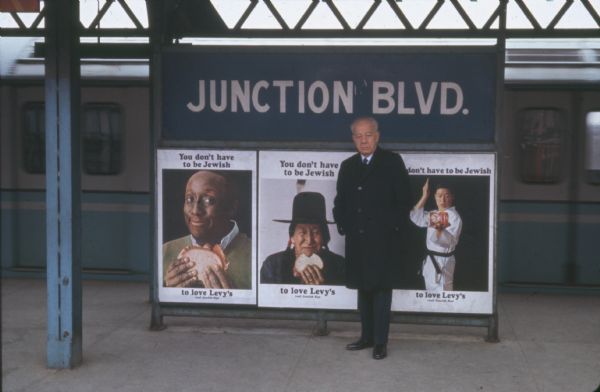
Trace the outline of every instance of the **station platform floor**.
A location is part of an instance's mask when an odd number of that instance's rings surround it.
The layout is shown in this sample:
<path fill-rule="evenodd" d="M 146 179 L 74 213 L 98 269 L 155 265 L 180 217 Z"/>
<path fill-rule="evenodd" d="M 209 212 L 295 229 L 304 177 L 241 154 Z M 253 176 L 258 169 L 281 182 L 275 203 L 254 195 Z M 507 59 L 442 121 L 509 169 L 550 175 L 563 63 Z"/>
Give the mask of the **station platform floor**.
<path fill-rule="evenodd" d="M 357 337 L 360 329 L 358 322 L 327 322 L 331 334 L 322 337 L 312 336 L 313 321 L 261 320 L 184 317 L 165 317 L 166 330 L 149 331 L 150 313 L 148 283 L 83 281 L 83 363 L 75 369 L 55 370 L 46 368 L 46 282 L 42 280 L 20 279 L 3 279 L 1 283 L 2 325 L 2 392 L 52 391 L 99 392 L 106 391 L 229 391 L 271 391 L 278 392 L 307 391 L 383 391 L 432 392 L 498 391 L 515 392 L 583 392 L 600 391 L 600 295 L 515 294 L 500 293 L 498 297 L 500 343 L 485 343 L 487 328 L 392 324 L 387 359 L 377 361 L 372 359 L 370 349 L 351 353 L 343 348 Z"/>

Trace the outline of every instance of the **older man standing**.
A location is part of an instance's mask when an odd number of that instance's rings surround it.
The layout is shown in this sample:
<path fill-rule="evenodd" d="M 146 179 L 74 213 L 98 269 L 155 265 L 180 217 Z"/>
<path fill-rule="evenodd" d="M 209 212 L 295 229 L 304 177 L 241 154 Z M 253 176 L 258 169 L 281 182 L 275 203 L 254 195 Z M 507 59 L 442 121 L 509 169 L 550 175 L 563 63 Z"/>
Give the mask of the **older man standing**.
<path fill-rule="evenodd" d="M 403 280 L 402 273 L 402 263 L 407 253 L 407 241 L 409 226 L 409 214 L 411 207 L 408 173 L 401 157 L 397 154 L 378 147 L 380 135 L 376 119 L 369 117 L 362 117 L 355 120 L 351 126 L 353 142 L 358 153 L 342 162 L 337 181 L 337 194 L 335 199 L 333 212 L 340 234 L 346 236 L 345 248 L 346 266 L 346 287 L 358 290 L 358 303 L 361 319 L 361 336 L 357 341 L 347 345 L 347 350 L 359 350 L 374 346 L 373 359 L 384 359 L 387 355 L 387 345 L 391 312 L 392 289 L 399 288 Z"/>

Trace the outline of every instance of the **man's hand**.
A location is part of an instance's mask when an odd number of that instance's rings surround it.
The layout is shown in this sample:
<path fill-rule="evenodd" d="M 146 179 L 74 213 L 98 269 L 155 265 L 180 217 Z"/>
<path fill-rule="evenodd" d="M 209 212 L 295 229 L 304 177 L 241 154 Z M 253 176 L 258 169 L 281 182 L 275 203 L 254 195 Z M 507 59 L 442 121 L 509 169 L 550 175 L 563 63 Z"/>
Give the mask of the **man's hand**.
<path fill-rule="evenodd" d="M 199 278 L 205 288 L 230 289 L 231 285 L 223 269 L 218 265 L 212 264 L 205 267 L 199 274 Z"/>
<path fill-rule="evenodd" d="M 429 185 L 429 179 L 428 177 L 422 188 L 422 198 L 423 196 L 426 200 L 428 198 L 430 194 Z"/>
<path fill-rule="evenodd" d="M 307 265 L 302 272 L 298 272 L 295 268 L 294 271 L 294 276 L 300 277 L 303 283 L 309 285 L 319 285 L 324 283 L 324 278 L 321 269 L 315 265 Z"/>
<path fill-rule="evenodd" d="M 417 203 L 416 202 L 415 208 L 422 209 L 425 205 L 430 194 L 429 185 L 429 179 L 428 177 L 422 188 L 422 193 L 421 197 Z"/>
<path fill-rule="evenodd" d="M 196 263 L 187 257 L 179 258 L 168 267 L 165 279 L 165 287 L 187 287 L 198 281 L 198 271 L 195 269 Z"/>
<path fill-rule="evenodd" d="M 176 261 L 171 264 L 168 268 L 165 281 L 166 287 L 184 287 L 201 285 L 206 288 L 211 288 L 226 289 L 233 287 L 226 275 L 225 270 L 228 264 L 222 251 L 219 254 L 214 252 L 221 249 L 215 249 L 206 244 L 203 246 L 190 246 L 183 248 L 180 252 Z"/>

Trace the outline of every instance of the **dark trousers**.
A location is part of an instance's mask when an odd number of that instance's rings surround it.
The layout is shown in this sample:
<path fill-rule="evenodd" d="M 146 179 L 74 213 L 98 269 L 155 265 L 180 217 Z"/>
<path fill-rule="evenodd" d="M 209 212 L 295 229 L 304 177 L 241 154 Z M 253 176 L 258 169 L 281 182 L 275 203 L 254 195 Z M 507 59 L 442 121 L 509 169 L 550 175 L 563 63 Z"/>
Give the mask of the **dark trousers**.
<path fill-rule="evenodd" d="M 377 344 L 387 344 L 391 314 L 392 289 L 370 290 L 362 290 L 358 289 L 358 303 L 361 319 L 361 339 L 367 341 L 371 341 Z"/>

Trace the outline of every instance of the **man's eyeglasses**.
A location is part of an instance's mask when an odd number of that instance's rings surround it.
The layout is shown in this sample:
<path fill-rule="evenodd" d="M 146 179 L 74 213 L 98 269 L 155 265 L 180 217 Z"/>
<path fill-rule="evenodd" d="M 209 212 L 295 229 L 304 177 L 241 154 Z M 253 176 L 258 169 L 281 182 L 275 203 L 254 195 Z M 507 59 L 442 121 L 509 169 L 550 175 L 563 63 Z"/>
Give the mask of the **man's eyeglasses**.
<path fill-rule="evenodd" d="M 214 206 L 217 202 L 217 198 L 212 196 L 206 195 L 199 196 L 191 195 L 187 195 L 185 198 L 185 204 L 191 206 L 195 205 L 199 203 L 203 206 L 205 207 Z"/>

